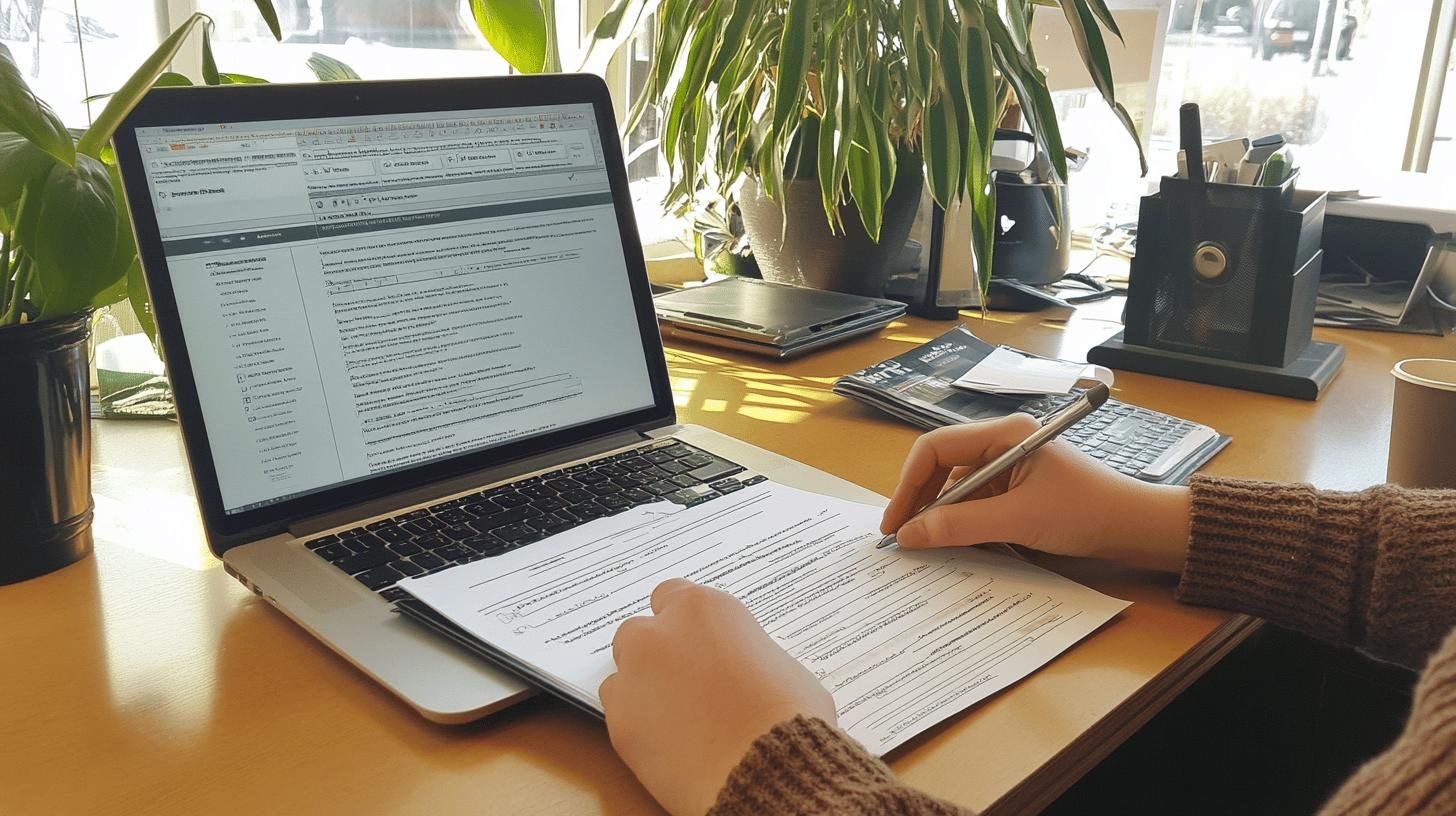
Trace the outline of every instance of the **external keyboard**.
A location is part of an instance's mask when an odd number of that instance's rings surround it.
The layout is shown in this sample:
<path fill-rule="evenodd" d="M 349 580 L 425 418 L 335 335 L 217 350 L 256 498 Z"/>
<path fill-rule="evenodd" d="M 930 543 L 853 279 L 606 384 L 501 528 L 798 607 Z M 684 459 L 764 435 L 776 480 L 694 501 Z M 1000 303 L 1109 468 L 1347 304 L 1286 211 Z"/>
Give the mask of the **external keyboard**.
<path fill-rule="evenodd" d="M 614 515 L 633 507 L 666 500 L 689 507 L 766 480 L 729 461 L 674 439 L 576 464 L 339 532 L 309 539 L 304 546 L 391 602 L 406 597 L 394 584 L 403 578 L 424 575 L 501 554 L 600 517 Z"/>
<path fill-rule="evenodd" d="M 1210 428 L 1190 421 L 1109 399 L 1104 406 L 1066 430 L 1063 437 L 1100 461 L 1125 474 L 1149 480 L 1161 480 L 1194 452 L 1218 438 L 1217 432 Z M 1024 404 L 1020 409 L 1040 419 L 1053 413 L 1076 398 L 1078 393 L 1066 396 L 1052 397 Z"/>

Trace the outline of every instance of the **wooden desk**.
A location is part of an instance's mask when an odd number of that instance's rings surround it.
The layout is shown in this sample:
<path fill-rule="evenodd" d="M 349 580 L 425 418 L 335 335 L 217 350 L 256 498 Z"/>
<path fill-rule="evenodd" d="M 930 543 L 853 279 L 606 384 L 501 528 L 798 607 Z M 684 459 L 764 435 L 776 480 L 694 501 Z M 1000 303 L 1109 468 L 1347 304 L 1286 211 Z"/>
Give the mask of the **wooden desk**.
<path fill-rule="evenodd" d="M 600 725 L 547 698 L 466 727 L 440 727 L 421 719 L 224 574 L 204 547 L 174 425 L 150 422 L 98 422 L 95 427 L 96 556 L 57 573 L 0 591 L 0 813 L 655 813 L 655 805 L 615 756 Z M 1174 603 L 1171 580 L 1087 563 L 1048 561 L 1051 566 L 1136 605 L 1091 638 L 1011 690 L 937 728 L 893 756 L 890 764 L 913 785 L 992 813 L 1030 813 L 1050 800 L 1252 630 L 1250 619 Z M 784 366 L 695 346 L 668 351 L 682 421 L 708 425 L 887 493 L 916 431 L 828 393 L 834 377 L 920 344 L 949 325 L 909 319 L 871 337 Z M 1236 439 L 1207 469 L 1216 474 L 1312 481 L 1327 487 L 1356 488 L 1383 480 L 1392 385 L 1386 372 L 1399 357 L 1453 354 L 1450 340 L 1345 331 L 1320 334 L 1346 344 L 1350 360 L 1327 396 L 1317 405 L 1131 374 L 1118 375 L 1118 398 L 1211 424 Z M 1032 317 L 967 318 L 970 327 L 988 340 L 1074 358 L 1115 330 L 1116 301 L 1086 310 L 1068 325 L 1042 324 Z"/>

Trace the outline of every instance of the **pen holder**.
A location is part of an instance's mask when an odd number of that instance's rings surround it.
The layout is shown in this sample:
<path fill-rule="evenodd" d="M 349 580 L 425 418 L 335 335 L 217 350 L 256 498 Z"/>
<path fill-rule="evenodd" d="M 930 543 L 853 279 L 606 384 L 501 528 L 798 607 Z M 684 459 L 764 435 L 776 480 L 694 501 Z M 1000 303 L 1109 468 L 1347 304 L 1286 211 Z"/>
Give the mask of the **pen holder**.
<path fill-rule="evenodd" d="M 1295 192 L 1293 177 L 1278 187 L 1209 183 L 1165 176 L 1158 193 L 1141 199 L 1137 252 L 1131 263 L 1124 335 L 1092 351 L 1088 360 L 1116 367 L 1248 389 L 1313 399 L 1339 368 L 1344 350 L 1330 344 L 1312 343 L 1313 320 L 1322 256 L 1320 248 L 1326 202 L 1325 194 Z"/>

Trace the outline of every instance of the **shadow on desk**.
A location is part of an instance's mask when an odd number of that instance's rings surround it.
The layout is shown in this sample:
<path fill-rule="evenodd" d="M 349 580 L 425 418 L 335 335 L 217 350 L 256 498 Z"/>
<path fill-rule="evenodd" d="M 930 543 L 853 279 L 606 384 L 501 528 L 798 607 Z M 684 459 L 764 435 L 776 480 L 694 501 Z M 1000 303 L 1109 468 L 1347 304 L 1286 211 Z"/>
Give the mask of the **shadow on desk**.
<path fill-rule="evenodd" d="M 1151 814 L 1313 814 L 1363 762 L 1389 746 L 1398 737 L 1409 711 L 1416 673 L 1267 624 L 1190 688 L 1043 812 L 1043 816 L 1068 816 L 1094 813 Z"/>

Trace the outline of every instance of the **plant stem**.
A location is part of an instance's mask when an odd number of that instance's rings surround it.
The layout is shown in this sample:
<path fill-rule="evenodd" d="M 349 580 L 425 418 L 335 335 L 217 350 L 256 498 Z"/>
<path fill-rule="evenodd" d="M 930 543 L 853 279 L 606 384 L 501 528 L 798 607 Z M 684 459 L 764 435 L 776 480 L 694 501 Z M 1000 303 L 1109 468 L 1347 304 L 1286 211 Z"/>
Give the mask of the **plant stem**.
<path fill-rule="evenodd" d="M 561 63 L 554 0 L 543 0 L 541 4 L 544 13 L 546 50 L 542 71 L 552 73 L 558 73 L 562 71 Z"/>
<path fill-rule="evenodd" d="M 0 236 L 0 310 L 5 310 L 10 293 L 11 266 L 10 261 L 11 237 L 10 232 L 2 232 Z"/>
<path fill-rule="evenodd" d="M 14 287 L 10 294 L 10 302 L 4 313 L 0 318 L 0 326 L 15 325 L 19 323 L 22 305 L 29 285 L 30 271 L 29 258 L 22 258 L 15 264 L 15 282 Z"/>

